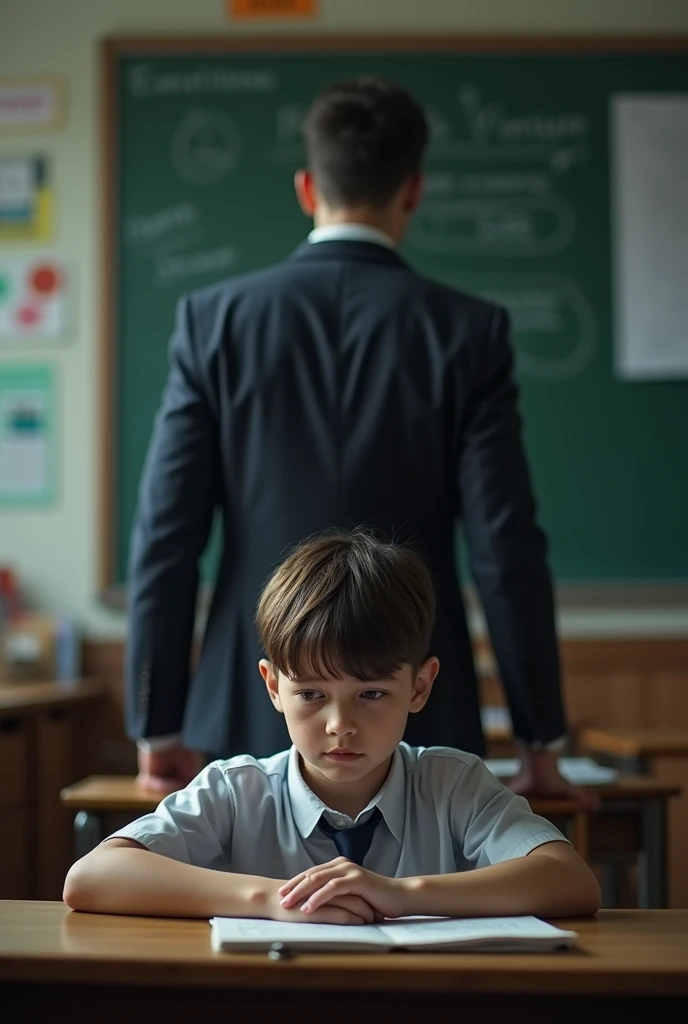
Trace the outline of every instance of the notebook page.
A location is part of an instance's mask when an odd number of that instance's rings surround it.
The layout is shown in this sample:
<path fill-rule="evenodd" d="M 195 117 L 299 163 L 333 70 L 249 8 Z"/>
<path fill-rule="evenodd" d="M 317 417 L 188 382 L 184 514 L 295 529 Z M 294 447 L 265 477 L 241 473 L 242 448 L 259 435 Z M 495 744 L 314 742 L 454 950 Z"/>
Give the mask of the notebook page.
<path fill-rule="evenodd" d="M 505 940 L 511 943 L 520 939 L 525 943 L 529 940 L 560 940 L 564 942 L 576 938 L 576 933 L 559 929 L 532 916 L 462 919 L 432 918 L 406 919 L 378 925 L 380 931 L 395 945 L 420 945 L 427 944 L 483 940 Z"/>
<path fill-rule="evenodd" d="M 275 942 L 296 946 L 300 943 L 333 943 L 352 942 L 381 945 L 388 949 L 389 942 L 377 926 L 371 925 L 356 926 L 282 922 L 270 920 L 247 918 L 216 918 L 211 919 L 211 925 L 218 940 L 222 943 L 242 942 L 247 944 L 254 943 L 258 946 L 269 945 Z"/>

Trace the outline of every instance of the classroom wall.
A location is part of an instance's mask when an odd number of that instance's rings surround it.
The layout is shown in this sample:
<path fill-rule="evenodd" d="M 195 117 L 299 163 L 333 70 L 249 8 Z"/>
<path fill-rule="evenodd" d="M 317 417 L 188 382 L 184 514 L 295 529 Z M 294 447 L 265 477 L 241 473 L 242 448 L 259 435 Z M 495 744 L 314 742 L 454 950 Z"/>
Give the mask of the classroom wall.
<path fill-rule="evenodd" d="M 69 90 L 67 127 L 60 133 L 0 138 L 0 155 L 43 151 L 52 159 L 57 198 L 57 231 L 50 250 L 67 262 L 73 287 L 72 327 L 64 344 L 55 349 L 0 350 L 1 360 L 50 360 L 58 372 L 60 470 L 59 495 L 54 507 L 39 511 L 0 511 L 0 562 L 16 566 L 32 604 L 47 610 L 63 610 L 75 617 L 88 637 L 115 638 L 124 635 L 123 614 L 104 609 L 97 601 L 99 415 L 98 404 L 98 264 L 99 258 L 98 39 L 111 34 L 231 33 L 239 30 L 225 15 L 225 0 L 0 0 L 0 75 L 59 74 L 66 78 Z M 321 0 L 321 14 L 315 22 L 248 24 L 243 33 L 364 33 L 368 32 L 564 34 L 593 33 L 634 34 L 688 34 L 688 3 L 681 0 L 519 0 L 342 0 Z M 679 603 L 670 608 L 646 607 L 630 611 L 617 608 L 564 610 L 560 615 L 561 629 L 567 635 L 634 632 L 688 635 L 688 607 Z"/>

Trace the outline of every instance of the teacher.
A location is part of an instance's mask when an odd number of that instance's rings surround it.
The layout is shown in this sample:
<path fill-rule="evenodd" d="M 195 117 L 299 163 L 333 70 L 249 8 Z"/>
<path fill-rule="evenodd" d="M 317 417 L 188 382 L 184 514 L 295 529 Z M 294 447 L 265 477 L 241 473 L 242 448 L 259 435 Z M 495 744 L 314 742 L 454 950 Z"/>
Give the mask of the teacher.
<path fill-rule="evenodd" d="M 521 754 L 521 771 L 511 785 L 523 793 L 571 793 L 558 771 L 556 754 L 565 734 L 551 581 L 522 440 L 507 316 L 503 309 L 418 275 L 397 252 L 421 199 L 427 124 L 418 102 L 396 84 L 368 78 L 333 86 L 315 99 L 304 125 L 307 166 L 294 177 L 298 201 L 315 226 L 308 239 L 282 263 L 182 297 L 170 349 L 170 370 L 142 476 L 130 554 L 127 662 L 127 729 L 139 746 L 140 782 L 164 790 L 185 785 L 207 756 L 269 755 L 289 745 L 282 718 L 274 713 L 257 672 L 260 649 L 252 618 L 262 586 L 289 547 L 323 528 L 363 525 L 416 548 L 434 575 L 439 602 L 432 651 L 440 660 L 440 673 L 427 707 L 410 721 L 405 738 L 414 745 L 448 745 L 483 754 L 478 689 L 455 555 L 456 527 L 462 524 Z M 200 559 L 217 509 L 222 520 L 224 542 L 197 665 L 191 669 Z"/>

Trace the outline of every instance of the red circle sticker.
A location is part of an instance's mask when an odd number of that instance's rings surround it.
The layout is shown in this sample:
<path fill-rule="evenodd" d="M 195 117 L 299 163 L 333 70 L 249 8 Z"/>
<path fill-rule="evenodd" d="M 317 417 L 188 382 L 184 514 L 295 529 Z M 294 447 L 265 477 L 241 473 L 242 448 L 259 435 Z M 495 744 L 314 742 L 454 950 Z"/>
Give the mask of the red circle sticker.
<path fill-rule="evenodd" d="M 42 310 L 36 306 L 26 304 L 18 308 L 16 312 L 16 318 L 19 324 L 23 326 L 30 327 L 39 323 L 42 318 Z"/>
<path fill-rule="evenodd" d="M 43 296 L 53 295 L 60 288 L 61 282 L 59 270 L 55 266 L 48 264 L 42 264 L 35 267 L 32 271 L 30 277 L 30 286 L 33 291 Z"/>

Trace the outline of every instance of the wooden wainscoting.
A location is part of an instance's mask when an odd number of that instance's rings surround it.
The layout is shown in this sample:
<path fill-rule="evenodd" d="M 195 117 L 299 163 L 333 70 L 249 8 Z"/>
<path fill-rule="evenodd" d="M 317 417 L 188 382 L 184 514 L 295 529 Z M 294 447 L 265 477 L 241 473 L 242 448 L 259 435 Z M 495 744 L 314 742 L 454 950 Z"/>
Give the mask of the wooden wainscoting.
<path fill-rule="evenodd" d="M 566 704 L 570 723 L 573 731 L 582 725 L 595 725 L 619 728 L 688 728 L 688 639 L 662 638 L 628 639 L 595 639 L 568 639 L 561 641 L 560 647 Z M 504 704 L 504 695 L 487 643 L 480 642 L 476 645 L 481 673 L 481 694 L 483 704 Z"/>
<path fill-rule="evenodd" d="M 123 685 L 124 663 L 124 643 L 120 641 L 85 640 L 82 647 L 82 675 L 99 678 L 106 683 L 108 694 L 97 734 L 91 738 L 91 762 L 97 766 L 91 772 L 97 774 L 123 774 L 130 775 L 136 773 L 136 746 L 124 733 L 124 689 Z"/>
<path fill-rule="evenodd" d="M 660 638 L 634 639 L 568 639 L 560 642 L 566 704 L 572 729 L 590 725 L 620 728 L 688 728 L 688 639 Z M 102 726 L 99 755 L 103 771 L 131 773 L 135 760 L 134 746 L 123 734 L 123 643 L 116 641 L 85 641 L 83 648 L 83 676 L 105 679 L 110 695 Z M 481 699 L 484 705 L 504 704 L 504 694 L 487 644 L 481 641 L 476 644 L 477 660 L 480 670 Z"/>

